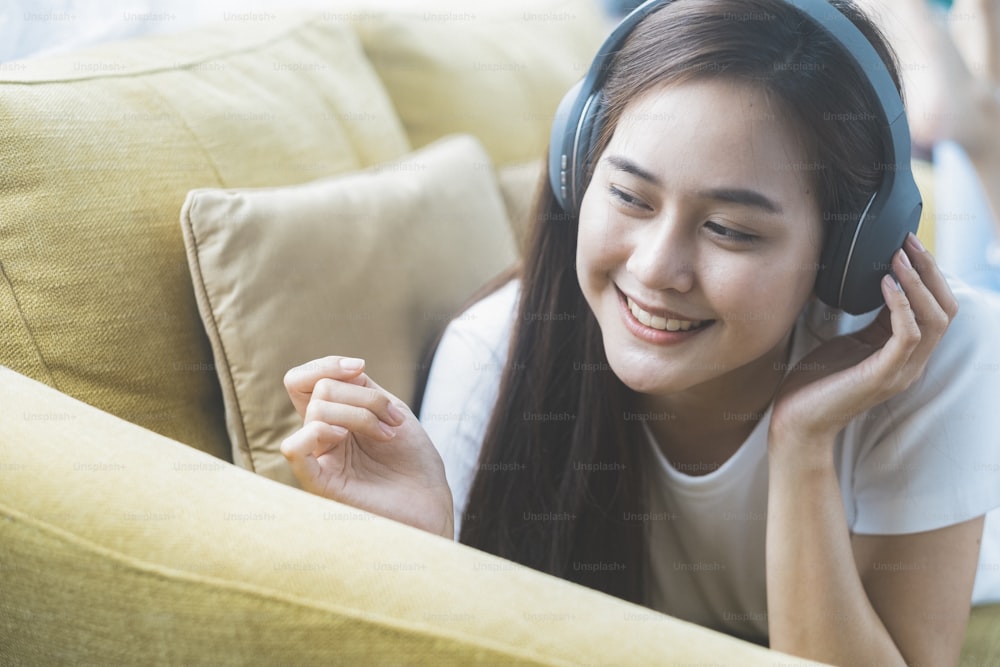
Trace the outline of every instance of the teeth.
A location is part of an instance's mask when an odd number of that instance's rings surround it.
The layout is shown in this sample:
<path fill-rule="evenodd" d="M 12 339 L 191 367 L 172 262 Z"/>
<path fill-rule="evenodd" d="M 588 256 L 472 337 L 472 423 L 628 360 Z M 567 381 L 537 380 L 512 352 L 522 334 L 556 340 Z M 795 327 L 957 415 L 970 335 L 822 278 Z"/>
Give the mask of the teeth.
<path fill-rule="evenodd" d="M 644 325 L 656 329 L 674 332 L 679 331 L 688 331 L 701 325 L 704 321 L 691 321 L 685 320 L 669 319 L 649 313 L 638 306 L 631 298 L 627 297 L 627 304 L 634 317 Z"/>
<path fill-rule="evenodd" d="M 637 306 L 633 304 L 631 308 L 633 315 L 643 324 L 647 326 L 652 326 L 652 322 L 653 316 L 649 313 L 641 309 Z"/>

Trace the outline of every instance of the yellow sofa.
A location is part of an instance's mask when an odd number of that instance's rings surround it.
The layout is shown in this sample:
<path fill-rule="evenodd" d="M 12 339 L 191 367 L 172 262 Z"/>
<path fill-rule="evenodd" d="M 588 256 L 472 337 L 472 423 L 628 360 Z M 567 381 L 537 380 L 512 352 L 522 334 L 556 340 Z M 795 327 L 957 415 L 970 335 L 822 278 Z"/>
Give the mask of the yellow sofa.
<path fill-rule="evenodd" d="M 280 394 L 282 363 L 317 354 L 292 336 L 302 327 L 273 317 L 273 333 L 244 313 L 253 305 L 220 303 L 218 273 L 252 272 L 260 252 L 274 239 L 208 247 L 205 221 L 191 222 L 203 194 L 218 202 L 363 172 L 376 190 L 384 174 L 425 168 L 418 151 L 455 134 L 476 180 L 493 194 L 474 197 L 485 209 L 467 224 L 489 242 L 454 248 L 461 261 L 434 274 L 444 298 L 414 278 L 418 301 L 375 316 L 327 318 L 330 339 L 310 339 L 321 353 L 362 353 L 396 393 L 407 399 L 422 352 L 461 302 L 497 269 L 515 260 L 552 113 L 564 89 L 581 76 L 606 27 L 591 2 L 405 2 L 338 3 L 334 12 L 283 15 L 250 12 L 183 33 L 106 45 L 62 56 L 5 64 L 0 73 L 0 396 L 0 664 L 714 664 L 809 664 L 632 605 L 297 490 L 276 455 L 277 434 L 289 428 L 287 405 L 272 433 L 247 428 L 267 414 L 247 397 Z M 246 388 L 248 359 L 272 347 L 282 350 L 263 374 L 275 386 Z M 379 264 L 358 262 L 369 299 L 386 289 Z M 383 317 L 414 334 L 401 359 Z M 985 660 L 989 646 L 970 644 L 970 659 Z M 359 190 L 350 180 L 333 184 L 346 196 Z M 232 342 L 252 328 L 255 334 L 237 351 Z M 386 237 L 377 220 L 358 222 Z M 996 628 L 996 614 L 973 620 Z M 265 224 L 264 234 L 292 225 Z"/>

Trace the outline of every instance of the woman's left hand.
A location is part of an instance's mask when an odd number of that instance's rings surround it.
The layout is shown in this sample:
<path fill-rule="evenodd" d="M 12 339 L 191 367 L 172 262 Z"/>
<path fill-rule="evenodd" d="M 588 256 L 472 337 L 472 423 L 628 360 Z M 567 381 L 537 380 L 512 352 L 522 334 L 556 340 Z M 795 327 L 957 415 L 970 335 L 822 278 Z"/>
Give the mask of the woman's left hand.
<path fill-rule="evenodd" d="M 772 444 L 823 441 L 832 442 L 833 438 L 851 419 L 905 390 L 921 376 L 931 354 L 958 311 L 958 304 L 931 254 L 911 234 L 892 260 L 892 267 L 900 286 L 888 274 L 880 285 L 887 304 L 870 325 L 855 333 L 834 338 L 819 346 L 794 366 L 777 391 L 770 427 Z"/>

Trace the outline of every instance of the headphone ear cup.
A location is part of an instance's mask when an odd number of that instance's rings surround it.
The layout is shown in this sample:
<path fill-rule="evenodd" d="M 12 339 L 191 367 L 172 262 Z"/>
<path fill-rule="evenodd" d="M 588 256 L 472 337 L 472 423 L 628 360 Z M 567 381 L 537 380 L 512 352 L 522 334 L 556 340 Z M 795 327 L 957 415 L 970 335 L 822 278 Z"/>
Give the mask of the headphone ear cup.
<path fill-rule="evenodd" d="M 550 185 L 556 199 L 564 211 L 570 211 L 572 206 L 572 195 L 571 191 L 573 175 L 574 149 L 579 121 L 579 114 L 576 110 L 582 107 L 579 98 L 584 81 L 580 80 L 563 97 L 556 111 L 550 135 L 548 163 L 548 172 Z"/>
<path fill-rule="evenodd" d="M 605 111 L 603 94 L 598 90 L 584 107 L 584 111 L 579 123 L 579 140 L 576 152 L 576 161 L 573 167 L 575 173 L 574 184 L 574 211 L 579 212 L 585 190 L 591 175 L 592 163 L 598 156 L 592 154 L 597 145 L 603 123 Z"/>
<path fill-rule="evenodd" d="M 584 185 L 583 181 L 588 175 L 592 150 L 600 131 L 603 115 L 603 98 L 600 91 L 584 99 L 580 99 L 583 80 L 568 91 L 561 101 L 554 118 L 550 140 L 548 162 L 548 172 L 550 184 L 557 201 L 565 212 L 577 212 L 583 195 Z"/>
<path fill-rule="evenodd" d="M 821 265 L 815 284 L 815 294 L 825 303 L 853 315 L 868 312 L 884 304 L 880 285 L 882 276 L 890 272 L 892 257 L 903 244 L 908 233 L 916 233 L 922 209 L 919 191 L 911 177 L 893 179 L 882 184 L 885 188 L 874 195 L 858 220 L 846 223 L 830 222 L 821 258 Z"/>
<path fill-rule="evenodd" d="M 894 255 L 903 245 L 909 232 L 916 233 L 922 209 L 922 203 L 919 192 L 912 177 L 896 178 L 884 185 L 892 190 L 888 192 L 880 192 L 864 217 L 852 243 L 852 249 L 844 268 L 843 287 L 840 294 L 840 308 L 849 314 L 858 314 L 871 311 L 885 304 L 881 289 L 881 278 L 891 271 L 891 263 Z"/>
<path fill-rule="evenodd" d="M 834 219 L 826 223 L 827 228 L 821 254 L 819 270 L 817 274 L 814 291 L 817 297 L 826 304 L 836 308 L 840 308 L 840 290 L 851 243 L 855 235 L 860 219 L 844 221 Z"/>

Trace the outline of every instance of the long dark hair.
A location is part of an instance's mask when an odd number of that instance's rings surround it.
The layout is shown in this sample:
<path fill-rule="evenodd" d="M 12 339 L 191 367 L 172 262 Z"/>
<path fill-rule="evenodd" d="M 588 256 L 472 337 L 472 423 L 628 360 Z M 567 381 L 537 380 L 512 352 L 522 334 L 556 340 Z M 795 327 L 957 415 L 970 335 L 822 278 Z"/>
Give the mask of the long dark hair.
<path fill-rule="evenodd" d="M 535 201 L 535 222 L 522 269 L 518 314 L 495 408 L 487 430 L 459 536 L 463 543 L 641 604 L 645 548 L 645 493 L 639 454 L 643 435 L 637 396 L 609 369 L 598 324 L 584 298 L 575 272 L 578 216 L 562 211 L 544 178 Z M 752 83 L 770 95 L 803 142 L 811 159 L 807 166 L 826 224 L 835 224 L 862 210 L 880 180 L 882 137 L 872 111 L 877 105 L 850 57 L 822 31 L 781 0 L 677 0 L 647 17 L 634 31 L 613 62 L 604 91 L 608 112 L 595 157 L 604 150 L 628 101 L 657 86 L 697 79 L 717 79 Z M 831 3 L 848 16 L 876 48 L 899 86 L 894 59 L 878 29 L 851 3 L 836 0 Z"/>

